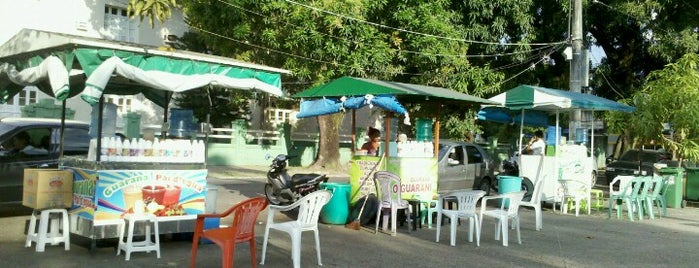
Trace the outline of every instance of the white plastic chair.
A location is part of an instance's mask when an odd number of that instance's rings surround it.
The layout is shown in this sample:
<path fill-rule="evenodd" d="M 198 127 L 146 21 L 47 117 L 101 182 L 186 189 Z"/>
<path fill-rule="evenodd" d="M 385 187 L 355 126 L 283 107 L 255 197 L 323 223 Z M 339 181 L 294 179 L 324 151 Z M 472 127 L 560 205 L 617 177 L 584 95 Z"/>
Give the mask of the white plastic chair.
<path fill-rule="evenodd" d="M 450 220 L 450 245 L 455 246 L 457 226 L 459 219 L 469 219 L 469 242 L 473 242 L 474 228 L 476 235 L 476 243 L 479 247 L 480 229 L 480 222 L 476 210 L 476 206 L 479 199 L 485 195 L 485 191 L 477 190 L 471 190 L 469 191 L 465 191 L 453 192 L 439 197 L 437 208 L 438 214 L 436 228 L 436 242 L 439 242 L 442 219 L 442 216 L 447 216 Z M 457 203 L 457 207 L 455 210 L 449 209 L 443 209 L 444 198 L 456 199 Z"/>
<path fill-rule="evenodd" d="M 482 226 L 482 221 L 485 216 L 491 217 L 496 219 L 495 230 L 495 240 L 500 240 L 500 234 L 502 231 L 502 242 L 503 246 L 508 246 L 508 224 L 509 220 L 512 220 L 513 229 L 516 229 L 518 242 L 521 245 L 521 239 L 519 219 L 519 213 L 518 215 L 519 206 L 526 191 L 520 191 L 491 196 L 486 196 L 481 199 L 480 222 L 480 226 Z M 487 201 L 492 200 L 498 200 L 502 200 L 499 208 L 486 210 Z M 509 200 L 509 204 L 507 204 L 507 200 Z M 506 209 L 505 205 L 508 205 Z"/>
<path fill-rule="evenodd" d="M 300 263 L 301 259 L 301 233 L 304 231 L 313 231 L 315 236 L 316 251 L 318 260 L 318 265 L 322 267 L 318 227 L 318 219 L 322 208 L 330 199 L 332 195 L 328 190 L 319 190 L 307 195 L 291 205 L 285 206 L 270 205 L 269 209 L 267 222 L 265 230 L 262 255 L 260 264 L 264 265 L 269 234 L 270 229 L 274 229 L 288 233 L 290 235 L 292 244 L 292 254 L 293 266 L 297 268 L 301 267 Z M 298 216 L 296 220 L 283 222 L 274 222 L 274 214 L 278 211 L 288 211 L 298 207 Z"/>
<path fill-rule="evenodd" d="M 395 237 L 397 226 L 397 212 L 399 209 L 403 209 L 406 215 L 408 232 L 410 232 L 411 215 L 412 211 L 408 201 L 402 200 L 401 181 L 397 175 L 386 171 L 379 171 L 374 174 L 374 181 L 378 197 L 381 202 L 377 212 L 376 220 L 375 233 L 378 233 L 378 226 L 380 217 L 383 215 L 382 226 L 382 230 L 386 230 L 388 226 L 388 216 L 385 211 L 390 211 L 391 227 L 391 235 Z"/>
<path fill-rule="evenodd" d="M 531 207 L 535 209 L 535 219 L 536 223 L 535 230 L 540 231 L 543 226 L 542 219 L 542 215 L 541 200 L 543 184 L 547 177 L 545 176 L 537 180 L 534 186 L 532 198 L 528 201 L 522 201 L 520 206 L 524 206 Z"/>
<path fill-rule="evenodd" d="M 587 214 L 590 215 L 591 213 L 591 198 L 590 191 L 591 187 L 589 181 L 571 180 L 559 180 L 563 188 L 562 213 L 566 214 L 568 211 L 568 200 L 571 199 L 573 200 L 575 208 L 575 217 L 579 216 L 579 212 L 582 202 L 585 201 L 587 205 Z"/>

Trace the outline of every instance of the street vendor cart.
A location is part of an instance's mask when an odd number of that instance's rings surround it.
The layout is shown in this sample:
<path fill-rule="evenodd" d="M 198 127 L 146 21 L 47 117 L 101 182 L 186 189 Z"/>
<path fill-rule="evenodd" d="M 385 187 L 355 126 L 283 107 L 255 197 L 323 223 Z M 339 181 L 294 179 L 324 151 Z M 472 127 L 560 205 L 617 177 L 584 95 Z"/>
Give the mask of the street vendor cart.
<path fill-rule="evenodd" d="M 171 150 L 161 154 L 129 155 L 134 158 L 107 158 L 113 148 L 104 143 L 109 139 L 115 139 L 113 132 L 103 138 L 103 94 L 131 95 L 139 93 L 164 109 L 164 126 L 168 121 L 168 110 L 173 94 L 194 89 L 217 87 L 259 91 L 281 97 L 281 73 L 290 73 L 286 70 L 242 62 L 212 55 L 162 49 L 80 36 L 24 29 L 0 47 L 0 94 L 5 98 L 11 97 L 28 85 L 35 85 L 43 92 L 63 102 L 62 120 L 65 120 L 66 99 L 77 96 L 98 110 L 95 128 L 97 135 L 90 144 L 88 157 L 60 157 L 60 168 L 72 171 L 74 181 L 70 228 L 72 233 L 92 240 L 94 247 L 96 239 L 116 237 L 116 225 L 123 221 L 124 214 L 136 211 L 155 214 L 162 223 L 160 233 L 192 232 L 196 215 L 202 213 L 212 200 L 207 200 L 207 176 L 205 147 L 191 137 L 182 137 L 176 142 L 164 132 L 160 138 L 164 148 Z M 136 152 L 156 146 L 145 147 L 139 142 Z"/>
<path fill-rule="evenodd" d="M 495 106 L 484 105 L 479 113 L 479 117 L 486 120 L 490 117 L 488 113 L 508 111 L 512 117 L 517 116 L 518 121 L 512 121 L 520 125 L 518 151 L 522 152 L 523 135 L 522 130 L 527 121 L 534 122 L 531 118 L 527 118 L 525 111 L 541 111 L 555 114 L 556 118 L 555 126 L 549 128 L 547 135 L 554 137 L 553 142 L 546 151 L 551 152 L 543 155 L 524 155 L 520 154 L 516 156 L 519 167 L 519 176 L 529 178 L 535 185 L 538 180 L 544 179 L 542 194 L 542 201 L 554 203 L 562 202 L 565 181 L 574 181 L 582 183 L 588 191 L 593 187 L 594 176 L 596 176 L 596 163 L 592 154 L 593 148 L 589 149 L 581 140 L 562 142 L 559 123 L 559 112 L 577 109 L 585 111 L 612 111 L 631 112 L 635 109 L 630 106 L 592 95 L 528 85 L 521 85 L 488 99 L 499 104 Z M 592 133 L 590 143 L 594 147 L 594 124 L 590 123 L 588 126 Z M 586 128 L 577 128 L 583 133 L 588 133 Z M 491 108 L 501 108 L 501 110 Z"/>
<path fill-rule="evenodd" d="M 423 133 L 413 133 L 414 140 L 394 141 L 390 132 L 392 121 L 399 122 L 391 119 L 392 114 L 403 115 L 403 124 L 410 125 L 411 121 L 407 111 L 401 103 L 435 103 L 438 112 L 442 102 L 467 102 L 485 104 L 497 104 L 494 102 L 443 88 L 412 84 L 352 77 L 342 77 L 327 83 L 301 92 L 293 96 L 302 98 L 301 111 L 297 114 L 298 118 L 309 117 L 340 112 L 348 109 L 352 110 L 352 146 L 353 154 L 350 164 L 351 204 L 364 195 L 374 192 L 374 183 L 368 176 L 372 170 L 385 170 L 400 176 L 403 187 L 402 191 L 404 198 L 409 199 L 416 195 L 431 199 L 440 189 L 437 158 L 439 151 L 439 111 L 435 116 L 435 120 L 428 119 L 416 120 L 425 124 L 419 124 L 418 130 L 428 130 L 430 135 Z M 355 110 L 367 106 L 377 106 L 385 111 L 381 154 L 386 160 L 380 163 L 381 157 L 355 153 L 357 147 L 355 137 Z"/>

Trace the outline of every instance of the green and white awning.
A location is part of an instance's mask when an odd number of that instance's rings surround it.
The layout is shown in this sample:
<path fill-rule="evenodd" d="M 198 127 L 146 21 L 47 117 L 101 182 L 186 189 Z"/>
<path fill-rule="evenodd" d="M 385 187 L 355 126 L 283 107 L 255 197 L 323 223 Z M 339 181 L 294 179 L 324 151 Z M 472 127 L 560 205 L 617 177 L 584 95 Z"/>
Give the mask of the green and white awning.
<path fill-rule="evenodd" d="M 238 61 L 228 58 L 184 51 L 173 51 L 116 42 L 93 38 L 41 31 L 24 29 L 0 47 L 0 103 L 4 103 L 28 85 L 34 85 L 47 94 L 61 100 L 80 94 L 83 99 L 91 104 L 96 104 L 102 94 L 111 94 L 126 95 L 142 93 L 149 99 L 160 106 L 166 105 L 170 94 L 211 85 L 234 89 L 257 90 L 278 96 L 282 96 L 281 83 L 281 74 L 290 73 L 281 69 Z"/>
<path fill-rule="evenodd" d="M 512 110 L 522 110 L 530 109 L 534 110 L 553 111 L 571 109 L 577 109 L 599 111 L 612 111 L 633 112 L 635 108 L 621 103 L 589 94 L 579 93 L 528 85 L 521 85 L 488 99 L 499 103 L 499 106 Z"/>

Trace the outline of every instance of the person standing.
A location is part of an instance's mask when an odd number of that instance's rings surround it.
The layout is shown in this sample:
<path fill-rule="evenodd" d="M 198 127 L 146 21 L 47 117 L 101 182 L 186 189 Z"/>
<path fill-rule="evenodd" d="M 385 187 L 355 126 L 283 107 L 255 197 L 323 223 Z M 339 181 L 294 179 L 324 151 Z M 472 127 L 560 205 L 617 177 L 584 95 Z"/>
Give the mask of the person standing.
<path fill-rule="evenodd" d="M 537 130 L 532 138 L 525 149 L 526 152 L 533 155 L 540 155 L 544 154 L 545 144 L 543 140 L 543 133 L 541 130 Z"/>

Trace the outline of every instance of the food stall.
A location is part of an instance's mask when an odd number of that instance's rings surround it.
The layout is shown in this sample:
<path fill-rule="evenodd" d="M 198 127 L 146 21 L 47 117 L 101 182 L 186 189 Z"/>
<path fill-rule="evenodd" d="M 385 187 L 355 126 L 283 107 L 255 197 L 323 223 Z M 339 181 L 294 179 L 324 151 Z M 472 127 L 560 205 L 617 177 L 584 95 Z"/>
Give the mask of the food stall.
<path fill-rule="evenodd" d="M 348 109 L 352 111 L 352 142 L 353 154 L 350 164 L 351 204 L 364 195 L 375 191 L 374 184 L 371 178 L 363 180 L 374 168 L 391 172 L 399 176 L 403 186 L 402 190 L 404 198 L 411 198 L 415 195 L 431 197 L 438 192 L 438 178 L 437 159 L 439 144 L 439 114 L 435 115 L 436 120 L 419 120 L 418 130 L 427 129 L 435 135 L 421 135 L 424 133 L 415 133 L 416 141 L 393 142 L 391 138 L 391 120 L 392 114 L 403 115 L 403 124 L 410 125 L 411 121 L 407 111 L 400 102 L 411 103 L 430 102 L 434 103 L 455 102 L 468 102 L 486 104 L 495 104 L 495 102 L 461 93 L 443 88 L 405 83 L 350 77 L 342 77 L 293 95 L 302 99 L 301 109 L 297 117 L 302 118 L 342 112 Z M 355 153 L 357 147 L 354 134 L 355 110 L 367 106 L 377 106 L 384 110 L 384 130 L 381 154 L 386 161 L 380 161 L 381 157 L 364 155 Z"/>
<path fill-rule="evenodd" d="M 5 101 L 28 85 L 35 85 L 45 93 L 63 102 L 63 120 L 65 120 L 66 99 L 77 96 L 97 109 L 96 131 L 97 135 L 90 144 L 88 157 L 61 156 L 59 168 L 72 171 L 74 177 L 71 216 L 71 233 L 91 239 L 93 248 L 96 239 L 117 237 L 115 225 L 121 222 L 125 213 L 142 212 L 155 214 L 161 222 L 160 233 L 192 232 L 196 215 L 204 212 L 207 204 L 207 177 L 205 144 L 188 136 L 173 137 L 164 132 L 160 139 L 138 139 L 136 145 L 125 147 L 128 140 L 122 141 L 103 129 L 103 94 L 129 95 L 142 94 L 150 101 L 164 108 L 163 125 L 168 125 L 168 108 L 173 94 L 212 86 L 243 90 L 255 90 L 281 97 L 281 74 L 289 71 L 211 55 L 151 47 L 79 36 L 25 29 L 0 47 L 0 90 Z"/>
<path fill-rule="evenodd" d="M 522 151 L 523 135 L 523 124 L 540 124 L 541 120 L 531 117 L 527 117 L 525 111 L 533 110 L 535 116 L 541 111 L 555 114 L 556 118 L 555 127 L 550 127 L 547 135 L 554 137 L 552 151 L 544 155 L 518 155 L 519 176 L 529 178 L 535 185 L 538 179 L 545 179 L 542 191 L 542 200 L 546 202 L 561 202 L 561 195 L 563 191 L 562 181 L 572 180 L 590 183 L 596 171 L 594 156 L 589 155 L 587 147 L 583 144 L 572 141 L 562 141 L 559 123 L 559 112 L 577 109 L 588 111 L 614 111 L 631 112 L 635 109 L 630 106 L 592 95 L 528 85 L 521 85 L 488 99 L 499 104 L 495 106 L 484 106 L 479 113 L 479 117 L 488 120 L 488 113 L 504 112 L 494 108 L 499 107 L 510 111 L 513 117 L 517 116 L 520 126 L 518 147 L 518 152 Z M 590 144 L 594 146 L 594 129 L 593 124 L 589 124 L 592 131 Z M 582 133 L 586 133 L 587 129 L 581 129 Z"/>

